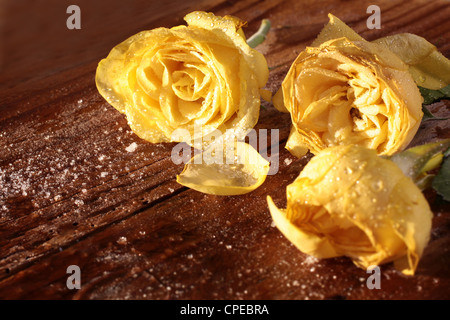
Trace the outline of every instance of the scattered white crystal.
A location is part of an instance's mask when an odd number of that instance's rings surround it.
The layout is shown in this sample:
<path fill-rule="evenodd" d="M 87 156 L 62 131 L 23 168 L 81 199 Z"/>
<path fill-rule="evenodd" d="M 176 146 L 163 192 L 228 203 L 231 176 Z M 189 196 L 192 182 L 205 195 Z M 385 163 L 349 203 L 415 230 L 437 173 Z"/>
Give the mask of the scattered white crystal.
<path fill-rule="evenodd" d="M 134 142 L 132 143 L 126 148 L 124 149 L 128 152 L 134 152 L 137 148 L 137 144 Z"/>

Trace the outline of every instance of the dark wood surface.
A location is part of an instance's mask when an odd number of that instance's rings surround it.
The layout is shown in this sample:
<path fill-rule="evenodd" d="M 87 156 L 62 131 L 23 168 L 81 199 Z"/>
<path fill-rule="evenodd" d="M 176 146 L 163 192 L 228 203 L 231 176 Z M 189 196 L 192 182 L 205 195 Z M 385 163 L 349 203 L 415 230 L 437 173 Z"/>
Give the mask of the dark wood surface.
<path fill-rule="evenodd" d="M 389 264 L 382 266 L 381 290 L 366 287 L 367 272 L 357 268 L 346 258 L 317 261 L 301 253 L 273 226 L 266 202 L 266 195 L 270 194 L 278 205 L 285 206 L 285 188 L 295 178 L 310 158 L 296 159 L 283 148 L 289 131 L 289 115 L 278 113 L 271 104 L 265 102 L 257 128 L 280 129 L 279 173 L 268 178 L 262 187 L 247 195 L 228 197 L 205 195 L 178 185 L 174 179 L 183 166 L 173 164 L 170 158 L 172 144 L 151 144 L 140 139 L 131 132 L 124 117 L 104 101 L 95 88 L 94 77 L 97 63 L 115 45 L 138 31 L 156 27 L 182 24 L 184 14 L 194 10 L 211 11 L 218 15 L 233 14 L 249 22 L 246 35 L 254 33 L 263 17 L 271 20 L 272 28 L 265 43 L 257 48 L 265 55 L 271 68 L 268 89 L 276 91 L 293 60 L 304 47 L 311 43 L 328 19 L 326 14 L 331 12 L 347 23 L 368 40 L 400 32 L 411 32 L 427 38 L 446 56 L 450 57 L 450 1 L 433 1 L 275 1 L 178 1 L 76 1 L 81 9 L 81 30 L 67 30 L 66 25 L 68 1 L 7 1 L 1 3 L 0 79 L 0 299 L 450 299 L 450 205 L 431 191 L 425 192 L 434 213 L 431 239 L 414 277 L 403 276 Z M 412 145 L 449 137 L 450 121 L 431 121 L 423 123 Z M 372 3 L 381 7 L 382 29 L 368 30 L 366 9 Z M 66 286 L 68 265 L 78 265 L 81 270 L 81 289 L 69 290 Z M 450 102 L 438 102 L 431 109 L 440 116 L 449 116 Z M 128 153 L 126 149 L 134 141 L 137 145 L 136 151 Z"/>

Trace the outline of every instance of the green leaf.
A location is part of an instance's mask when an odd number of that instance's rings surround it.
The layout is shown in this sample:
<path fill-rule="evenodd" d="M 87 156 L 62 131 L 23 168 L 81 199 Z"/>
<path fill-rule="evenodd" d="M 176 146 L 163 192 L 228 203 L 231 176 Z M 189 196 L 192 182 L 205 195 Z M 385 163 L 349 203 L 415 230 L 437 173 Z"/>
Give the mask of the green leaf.
<path fill-rule="evenodd" d="M 435 177 L 435 175 L 431 174 L 424 174 L 422 178 L 418 179 L 415 183 L 419 188 L 421 190 L 425 190 L 431 187 L 432 187 L 432 182 Z"/>
<path fill-rule="evenodd" d="M 445 152 L 444 153 L 444 157 L 449 157 L 450 155 L 450 148 Z"/>
<path fill-rule="evenodd" d="M 424 99 L 423 105 L 428 105 L 441 100 L 444 99 L 450 99 L 450 85 L 447 85 L 447 86 L 440 89 L 434 90 L 418 86 L 419 89 L 421 94 Z"/>
<path fill-rule="evenodd" d="M 424 187 L 429 185 L 428 183 L 424 183 L 424 178 L 427 174 L 428 171 L 438 168 L 442 161 L 442 155 L 450 146 L 450 138 L 445 140 L 426 144 L 414 147 L 393 155 L 390 158 L 393 162 L 397 164 L 406 176 L 410 177 L 416 184 Z"/>
<path fill-rule="evenodd" d="M 422 107 L 422 110 L 424 114 L 422 121 L 435 120 L 446 120 L 450 119 L 450 117 L 443 118 L 434 116 L 425 106 L 444 99 L 450 99 L 450 85 L 445 87 L 437 90 L 434 90 L 422 87 L 418 87 L 424 100 Z"/>
<path fill-rule="evenodd" d="M 422 109 L 422 110 L 424 114 L 422 120 L 422 121 L 435 120 L 446 120 L 450 119 L 450 117 L 438 117 L 434 116 L 423 104 Z"/>
<path fill-rule="evenodd" d="M 446 157 L 444 160 L 438 173 L 433 180 L 432 185 L 433 189 L 447 201 L 450 201 L 450 157 Z"/>

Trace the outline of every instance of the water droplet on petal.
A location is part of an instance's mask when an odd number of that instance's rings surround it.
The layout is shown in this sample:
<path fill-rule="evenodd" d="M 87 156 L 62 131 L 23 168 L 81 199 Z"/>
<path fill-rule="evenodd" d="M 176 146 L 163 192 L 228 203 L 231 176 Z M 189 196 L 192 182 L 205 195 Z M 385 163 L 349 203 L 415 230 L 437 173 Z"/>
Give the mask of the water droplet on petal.
<path fill-rule="evenodd" d="M 377 180 L 379 181 L 375 181 L 372 186 L 374 191 L 379 192 L 383 190 L 383 181 L 381 180 Z"/>

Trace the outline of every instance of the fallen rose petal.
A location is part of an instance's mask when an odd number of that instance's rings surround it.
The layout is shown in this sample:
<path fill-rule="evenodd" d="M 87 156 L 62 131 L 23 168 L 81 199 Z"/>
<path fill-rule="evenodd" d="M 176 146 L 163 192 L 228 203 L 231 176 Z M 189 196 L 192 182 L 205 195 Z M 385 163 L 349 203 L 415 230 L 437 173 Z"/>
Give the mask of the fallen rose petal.
<path fill-rule="evenodd" d="M 249 144 L 242 142 L 234 142 L 231 148 L 215 143 L 201 153 L 196 155 L 186 164 L 184 169 L 181 174 L 177 176 L 177 182 L 184 186 L 204 193 L 224 196 L 245 194 L 254 190 L 260 186 L 265 180 L 270 168 L 269 162 L 265 159 Z"/>

